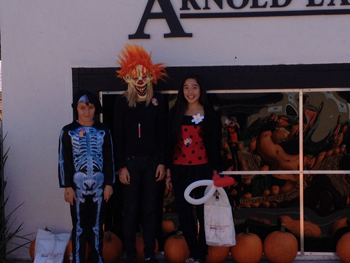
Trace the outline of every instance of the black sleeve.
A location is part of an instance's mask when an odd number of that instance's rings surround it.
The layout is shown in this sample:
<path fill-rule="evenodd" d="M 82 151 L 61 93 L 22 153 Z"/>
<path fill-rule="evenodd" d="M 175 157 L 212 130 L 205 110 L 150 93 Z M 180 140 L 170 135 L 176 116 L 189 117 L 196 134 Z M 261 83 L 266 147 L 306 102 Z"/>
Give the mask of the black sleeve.
<path fill-rule="evenodd" d="M 112 140 L 110 131 L 106 128 L 105 130 L 106 132 L 104 140 L 103 149 L 103 167 L 104 181 L 106 185 L 112 185 L 115 181 L 114 161 Z"/>
<path fill-rule="evenodd" d="M 169 108 L 167 99 L 162 94 L 158 94 L 159 107 L 158 111 L 157 120 L 157 137 L 159 140 L 159 150 L 157 153 L 157 157 L 159 161 L 159 165 L 160 164 L 166 165 L 167 137 L 167 130 L 168 116 L 168 112 Z"/>
<path fill-rule="evenodd" d="M 166 167 L 169 168 L 172 163 L 173 155 L 176 142 L 176 137 L 175 139 L 172 132 L 170 132 L 174 127 L 172 122 L 174 119 L 174 111 L 175 113 L 174 107 L 172 107 L 169 112 L 168 124 L 167 139 L 167 145 L 166 150 L 167 148 L 166 155 Z"/>
<path fill-rule="evenodd" d="M 58 170 L 59 184 L 61 188 L 73 187 L 73 178 L 75 171 L 73 161 L 73 157 L 71 141 L 69 134 L 68 136 L 68 132 L 66 129 L 62 129 L 59 140 L 59 150 L 58 148 L 59 159 Z"/>
<path fill-rule="evenodd" d="M 219 165 L 221 146 L 222 134 L 222 124 L 219 116 L 216 111 L 212 108 L 205 108 L 205 117 L 207 117 L 207 119 L 205 127 L 205 139 L 204 143 L 207 150 L 209 162 L 214 170 L 219 170 Z"/>
<path fill-rule="evenodd" d="M 122 169 L 120 168 L 126 167 L 126 165 L 124 153 L 124 124 L 125 126 L 124 118 L 125 106 L 126 106 L 125 102 L 125 98 L 121 96 L 117 96 L 115 103 L 114 114 L 114 129 L 113 136 L 114 146 L 115 166 L 117 170 Z"/>

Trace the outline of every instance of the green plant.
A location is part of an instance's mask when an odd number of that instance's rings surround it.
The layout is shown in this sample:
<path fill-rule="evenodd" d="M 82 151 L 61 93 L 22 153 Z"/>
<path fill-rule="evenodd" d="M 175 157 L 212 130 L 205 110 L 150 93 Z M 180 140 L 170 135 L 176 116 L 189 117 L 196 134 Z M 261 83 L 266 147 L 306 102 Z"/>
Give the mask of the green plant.
<path fill-rule="evenodd" d="M 22 236 L 18 234 L 23 230 L 23 223 L 19 224 L 19 226 L 13 228 L 13 221 L 11 221 L 13 213 L 20 207 L 23 203 L 19 205 L 15 208 L 9 213 L 5 217 L 5 207 L 10 197 L 5 197 L 5 188 L 7 183 L 4 179 L 4 166 L 8 157 L 9 148 L 4 154 L 3 149 L 3 144 L 6 134 L 3 139 L 0 131 L 0 192 L 0 213 L 1 217 L 0 218 L 0 262 L 4 262 L 7 255 L 24 246 L 25 246 L 31 242 L 26 236 Z M 24 241 L 25 243 L 19 244 L 12 242 L 14 238 Z M 11 244 L 15 245 L 9 250 L 6 250 L 7 244 Z"/>

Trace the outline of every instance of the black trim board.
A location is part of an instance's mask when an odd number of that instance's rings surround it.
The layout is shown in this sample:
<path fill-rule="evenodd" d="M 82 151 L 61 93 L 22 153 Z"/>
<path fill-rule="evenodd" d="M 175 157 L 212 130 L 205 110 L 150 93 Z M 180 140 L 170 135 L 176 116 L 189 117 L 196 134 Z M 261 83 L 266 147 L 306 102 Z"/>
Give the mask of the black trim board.
<path fill-rule="evenodd" d="M 241 66 L 212 66 L 180 67 L 168 67 L 166 70 L 169 76 L 165 81 L 159 81 L 154 90 L 177 90 L 183 78 L 189 73 L 199 74 L 202 78 L 207 88 L 211 90 L 220 89 L 220 90 L 243 89 L 275 89 L 298 88 L 317 88 L 340 87 L 350 87 L 350 62 L 343 64 L 321 64 L 299 65 Z M 73 86 L 73 92 L 82 89 L 90 90 L 96 94 L 100 91 L 121 91 L 126 89 L 126 84 L 119 78 L 117 78 L 116 73 L 117 68 L 72 68 Z"/>

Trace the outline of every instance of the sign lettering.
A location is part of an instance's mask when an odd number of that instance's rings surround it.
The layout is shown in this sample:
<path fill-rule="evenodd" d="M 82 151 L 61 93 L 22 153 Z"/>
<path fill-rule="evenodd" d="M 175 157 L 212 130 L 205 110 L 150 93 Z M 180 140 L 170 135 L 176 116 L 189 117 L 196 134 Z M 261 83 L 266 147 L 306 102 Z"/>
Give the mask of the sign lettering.
<path fill-rule="evenodd" d="M 287 10 L 288 6 L 292 3 L 293 0 L 206 0 L 204 1 L 204 6 L 200 6 L 203 2 L 198 0 L 181 0 L 180 17 L 178 17 L 170 0 L 148 0 L 147 4 L 137 29 L 135 33 L 129 35 L 129 39 L 150 39 L 150 35 L 144 32 L 148 20 L 153 19 L 160 19 L 165 20 L 171 32 L 164 34 L 164 38 L 192 37 L 192 33 L 185 32 L 180 21 L 182 19 L 223 18 L 255 17 L 290 16 L 302 16 L 325 15 L 350 15 L 350 8 L 345 8 L 350 6 L 350 0 L 304 0 L 306 9 L 300 10 Z M 161 12 L 152 12 L 152 10 L 156 1 L 157 1 L 161 9 Z M 215 6 L 221 10 L 218 12 L 210 12 L 211 7 Z M 248 8 L 253 11 L 247 11 L 241 12 L 241 10 Z M 328 8 L 338 6 L 344 8 Z M 224 11 L 225 7 L 232 11 Z M 321 10 L 320 7 L 327 7 Z M 294 0 L 299 2 L 303 0 Z M 227 7 L 223 6 L 227 3 Z"/>

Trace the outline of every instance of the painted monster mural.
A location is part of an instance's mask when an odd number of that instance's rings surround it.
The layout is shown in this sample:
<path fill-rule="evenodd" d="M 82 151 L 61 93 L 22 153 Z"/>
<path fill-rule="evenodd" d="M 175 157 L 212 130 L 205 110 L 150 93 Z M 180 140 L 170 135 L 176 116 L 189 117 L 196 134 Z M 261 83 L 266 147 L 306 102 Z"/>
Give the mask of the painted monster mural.
<path fill-rule="evenodd" d="M 234 207 L 260 207 L 271 208 L 299 206 L 299 174 L 269 173 L 269 171 L 284 171 L 299 170 L 299 138 L 303 136 L 303 170 L 350 170 L 348 159 L 350 149 L 346 149 L 350 144 L 348 127 L 349 123 L 349 107 L 346 95 L 328 92 L 305 93 L 303 99 L 302 126 L 302 134 L 299 134 L 299 124 L 298 101 L 299 93 L 260 94 L 250 98 L 245 94 L 237 94 L 231 96 L 212 95 L 212 100 L 222 118 L 223 126 L 222 153 L 222 171 L 266 171 L 264 175 L 233 175 L 237 183 L 229 190 Z M 348 175 L 343 174 L 331 175 L 310 174 L 304 176 L 304 194 L 305 206 L 311 208 L 321 215 L 327 215 L 349 204 L 350 188 L 350 181 Z"/>

